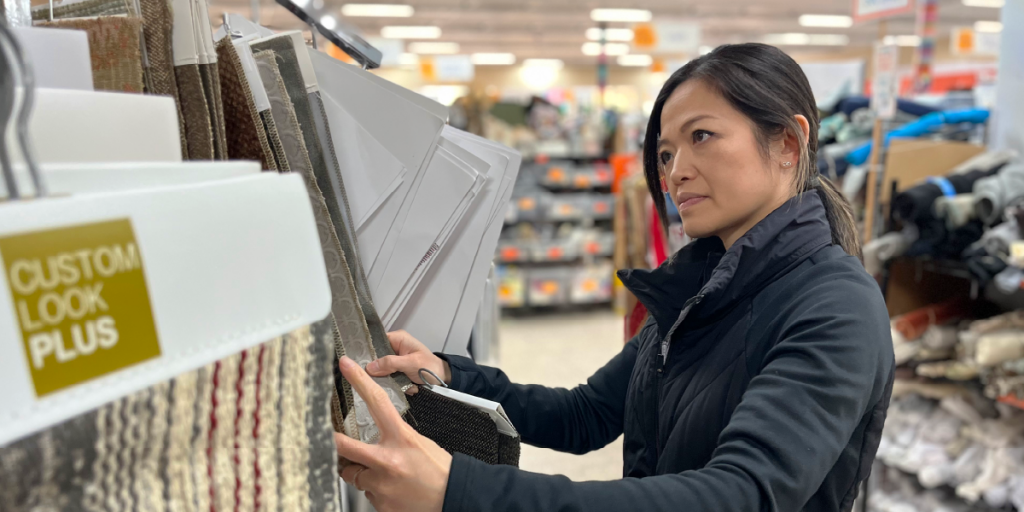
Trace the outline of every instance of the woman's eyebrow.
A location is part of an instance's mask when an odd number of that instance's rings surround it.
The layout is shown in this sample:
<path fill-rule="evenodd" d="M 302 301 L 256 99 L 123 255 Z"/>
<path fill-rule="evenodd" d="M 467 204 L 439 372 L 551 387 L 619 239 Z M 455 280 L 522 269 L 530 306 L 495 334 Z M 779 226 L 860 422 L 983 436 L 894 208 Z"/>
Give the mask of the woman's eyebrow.
<path fill-rule="evenodd" d="M 708 114 L 701 114 L 691 118 L 682 124 L 680 128 L 680 132 L 686 132 L 688 128 L 693 124 L 699 121 L 710 118 L 714 118 L 715 116 Z"/>

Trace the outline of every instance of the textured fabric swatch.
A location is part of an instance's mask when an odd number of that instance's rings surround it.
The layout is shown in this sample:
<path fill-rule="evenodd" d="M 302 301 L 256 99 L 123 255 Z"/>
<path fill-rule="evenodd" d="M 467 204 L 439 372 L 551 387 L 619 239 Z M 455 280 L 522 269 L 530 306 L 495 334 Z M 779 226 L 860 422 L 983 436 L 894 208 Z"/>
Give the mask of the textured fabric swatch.
<path fill-rule="evenodd" d="M 415 420 L 411 423 L 418 433 L 436 442 L 440 446 L 450 453 L 462 453 L 487 463 L 518 466 L 520 453 L 520 439 L 500 433 L 494 423 L 487 414 L 469 406 L 443 396 L 421 387 L 418 393 L 408 398 Z"/>
<path fill-rule="evenodd" d="M 132 3 L 125 0 L 87 0 L 63 5 L 54 5 L 52 20 L 106 16 L 115 16 L 129 14 L 136 14 Z M 32 7 L 32 21 L 49 21 L 51 17 L 48 5 Z"/>
<path fill-rule="evenodd" d="M 89 41 L 94 88 L 98 90 L 138 93 L 142 93 L 144 89 L 141 47 L 141 20 L 135 17 L 113 16 L 102 16 L 97 18 L 79 19 L 62 19 L 40 23 L 39 26 L 82 30 L 86 32 Z"/>
<path fill-rule="evenodd" d="M 198 65 L 181 65 L 174 67 L 181 108 L 184 121 L 185 133 L 188 150 L 188 160 L 213 160 L 215 156 L 210 110 L 204 89 L 202 76 Z"/>
<path fill-rule="evenodd" d="M 262 50 L 254 54 L 263 84 L 270 100 L 272 116 L 277 127 L 292 171 L 300 173 L 304 177 L 314 211 L 332 292 L 332 312 L 339 330 L 338 345 L 334 360 L 346 355 L 364 366 L 375 358 L 365 317 L 360 306 L 349 265 L 323 193 L 318 185 L 310 159 L 311 153 L 306 150 L 303 130 L 288 95 L 287 81 L 280 72 L 275 50 Z M 354 410 L 355 414 L 346 415 L 344 433 L 367 442 L 376 440 L 379 434 L 364 402 L 357 396 L 352 396 L 352 404 L 346 404 L 346 410 Z M 404 415 L 408 410 L 408 403 L 401 387 L 392 379 L 387 377 L 374 379 L 385 389 L 399 413 Z M 348 399 L 343 389 L 344 379 L 340 379 L 338 394 Z"/>
<path fill-rule="evenodd" d="M 183 158 L 188 159 L 188 148 L 185 133 L 185 125 L 180 103 L 174 67 L 172 39 L 172 14 L 168 0 L 139 0 L 148 67 L 143 70 L 146 77 L 147 93 L 170 96 L 174 99 L 178 113 L 180 138 Z"/>
<path fill-rule="evenodd" d="M 199 64 L 198 66 L 209 114 L 214 154 L 214 160 L 227 160 L 227 149 L 221 87 L 219 76 L 219 66 L 217 62 L 206 64 Z"/>
<path fill-rule="evenodd" d="M 122 511 L 127 510 L 166 511 L 253 510 L 339 511 L 340 493 L 331 420 L 330 356 L 333 350 L 329 327 L 322 322 L 295 331 L 202 368 L 115 401 L 42 432 L 0 448 L 0 501 L 5 511 L 54 510 Z"/>
<path fill-rule="evenodd" d="M 242 68 L 242 64 L 230 37 L 226 37 L 217 43 L 218 67 L 225 125 L 225 134 L 228 158 L 235 159 L 260 161 L 263 170 L 277 170 L 277 166 L 255 105 L 247 79 Z"/>
<path fill-rule="evenodd" d="M 259 113 L 263 128 L 279 172 L 290 172 L 290 168 L 280 136 L 270 110 L 269 109 Z"/>

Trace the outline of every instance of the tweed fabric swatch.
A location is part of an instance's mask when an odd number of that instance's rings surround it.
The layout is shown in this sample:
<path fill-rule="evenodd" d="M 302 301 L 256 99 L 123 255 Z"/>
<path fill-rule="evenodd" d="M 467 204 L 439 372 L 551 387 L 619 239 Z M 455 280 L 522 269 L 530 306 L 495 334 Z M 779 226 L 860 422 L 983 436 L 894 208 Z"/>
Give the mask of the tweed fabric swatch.
<path fill-rule="evenodd" d="M 273 50 L 262 50 L 254 54 L 259 72 L 270 101 L 272 116 L 279 132 L 291 170 L 303 175 L 313 206 L 332 293 L 332 312 L 339 329 L 339 341 L 334 362 L 344 354 L 364 366 L 375 358 L 365 317 L 360 306 L 349 265 L 323 193 L 318 184 L 311 162 L 312 153 L 306 150 L 302 127 L 289 96 L 287 82 L 294 81 L 296 75 L 291 75 L 288 80 L 279 72 L 281 62 Z M 356 411 L 344 418 L 344 433 L 364 441 L 374 441 L 379 435 L 366 404 L 357 396 L 351 396 L 352 401 L 344 409 Z M 383 388 L 401 415 L 407 412 L 409 406 L 402 389 L 392 378 L 375 378 Z M 346 383 L 338 372 L 337 393 L 348 400 L 351 394 L 345 391 Z M 305 98 L 305 91 L 300 87 L 301 95 Z"/>
<path fill-rule="evenodd" d="M 330 413 L 331 405 L 329 355 L 333 349 L 328 327 L 320 322 L 110 403 L 47 430 L 0 448 L 0 503 L 5 511 L 17 512 L 33 510 L 88 511 L 144 510 L 149 511 L 337 511 L 341 507 Z"/>
<path fill-rule="evenodd" d="M 520 439 L 500 433 L 488 415 L 474 408 L 443 396 L 421 387 L 418 393 L 408 398 L 414 419 L 410 422 L 417 432 L 433 441 L 450 453 L 463 453 L 489 464 L 500 464 L 518 466 L 521 446 Z"/>
<path fill-rule="evenodd" d="M 279 172 L 290 172 L 290 168 L 280 136 L 270 110 L 269 109 L 258 113 L 268 142 Z"/>
<path fill-rule="evenodd" d="M 144 89 L 141 47 L 141 20 L 135 17 L 113 16 L 102 16 L 97 18 L 79 19 L 60 19 L 52 22 L 46 21 L 38 25 L 47 27 L 82 30 L 86 32 L 89 43 L 94 86 L 96 90 L 136 93 L 142 93 Z"/>
<path fill-rule="evenodd" d="M 214 160 L 227 160 L 227 148 L 221 86 L 219 76 L 219 65 L 216 61 L 208 64 L 199 64 L 198 67 L 209 113 L 214 155 Z"/>
<path fill-rule="evenodd" d="M 220 80 L 228 158 L 235 159 L 260 161 L 263 170 L 277 170 L 277 166 L 255 105 L 249 84 L 242 68 L 242 64 L 230 37 L 224 37 L 217 44 L 219 82 Z"/>
<path fill-rule="evenodd" d="M 103 16 L 115 16 L 129 14 L 137 14 L 132 3 L 125 0 L 84 0 L 84 1 L 54 6 L 52 20 L 76 18 L 83 18 Z M 34 22 L 47 21 L 51 18 L 48 4 L 32 7 L 32 18 Z"/>
<path fill-rule="evenodd" d="M 188 160 L 213 160 L 215 155 L 211 112 L 204 89 L 203 80 L 199 65 L 195 64 L 174 66 L 185 130 L 186 143 L 188 150 Z"/>
<path fill-rule="evenodd" d="M 301 127 L 315 178 L 320 189 L 325 192 L 325 201 L 338 238 L 346 255 L 350 274 L 355 282 L 356 294 L 367 328 L 374 358 L 394 354 L 382 323 L 373 305 L 365 277 L 354 242 L 355 236 L 348 205 L 338 200 L 338 195 L 345 196 L 340 171 L 329 134 L 329 128 L 318 90 L 307 94 L 295 48 L 290 37 L 277 37 L 264 40 L 253 45 L 254 50 L 271 50 L 275 52 L 276 61 Z M 394 378 L 403 390 L 412 384 L 403 374 L 396 374 Z M 332 178 L 338 183 L 340 190 L 335 194 Z"/>
<path fill-rule="evenodd" d="M 143 27 L 143 36 L 148 64 L 143 70 L 146 77 L 147 93 L 152 94 L 169 96 L 174 99 L 178 113 L 180 138 L 183 158 L 188 158 L 188 151 L 184 119 L 179 98 L 174 66 L 172 39 L 172 14 L 168 0 L 139 0 Z"/>

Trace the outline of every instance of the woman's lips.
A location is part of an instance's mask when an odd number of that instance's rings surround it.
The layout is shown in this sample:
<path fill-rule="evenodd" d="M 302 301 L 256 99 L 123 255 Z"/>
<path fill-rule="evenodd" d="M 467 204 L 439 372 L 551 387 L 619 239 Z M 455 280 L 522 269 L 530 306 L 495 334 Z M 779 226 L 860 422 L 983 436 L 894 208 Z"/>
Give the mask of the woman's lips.
<path fill-rule="evenodd" d="M 684 212 L 707 199 L 707 196 L 698 196 L 689 198 L 679 203 L 678 208 L 680 212 Z"/>

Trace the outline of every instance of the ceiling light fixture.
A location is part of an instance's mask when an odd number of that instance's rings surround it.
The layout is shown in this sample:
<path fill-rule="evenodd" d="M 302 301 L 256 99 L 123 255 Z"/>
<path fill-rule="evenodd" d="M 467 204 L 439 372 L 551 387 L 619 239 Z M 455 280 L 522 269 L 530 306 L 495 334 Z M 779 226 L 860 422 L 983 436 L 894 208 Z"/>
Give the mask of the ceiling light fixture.
<path fill-rule="evenodd" d="M 977 21 L 974 26 L 975 31 L 979 32 L 988 33 L 997 33 L 1001 32 L 1003 28 L 1003 24 L 998 21 Z"/>
<path fill-rule="evenodd" d="M 511 65 L 516 63 L 516 56 L 512 53 L 475 53 L 471 55 L 471 60 L 474 65 Z"/>
<path fill-rule="evenodd" d="M 995 8 L 1001 8 L 1005 5 L 1005 0 L 963 0 L 963 5 L 970 7 Z"/>
<path fill-rule="evenodd" d="M 334 30 L 337 26 L 337 21 L 335 17 L 330 15 L 326 15 L 320 18 L 320 24 L 329 30 Z"/>
<path fill-rule="evenodd" d="M 591 20 L 599 22 L 626 22 L 641 23 L 651 21 L 653 17 L 652 12 L 648 10 L 636 9 L 593 9 L 591 12 Z"/>
<path fill-rule="evenodd" d="M 460 50 L 459 44 L 452 42 L 415 42 L 408 45 L 408 51 L 415 54 L 422 55 L 443 55 L 458 54 Z"/>
<path fill-rule="evenodd" d="M 806 14 L 800 16 L 798 20 L 800 25 L 806 27 L 850 28 L 853 24 L 853 20 L 850 16 L 840 15 L 828 15 Z"/>
<path fill-rule="evenodd" d="M 783 34 L 769 34 L 764 37 L 764 43 L 779 46 L 843 46 L 849 44 L 849 37 L 845 35 L 831 34 L 781 33 Z"/>
<path fill-rule="evenodd" d="M 389 39 L 437 39 L 441 37 L 441 29 L 436 26 L 386 26 L 381 29 L 381 37 Z"/>
<path fill-rule="evenodd" d="M 628 54 L 630 50 L 629 45 L 624 43 L 606 43 L 604 46 L 604 54 L 610 56 L 619 56 Z M 602 47 L 601 43 L 595 42 L 589 42 L 583 44 L 581 49 L 584 55 L 591 56 L 597 56 L 601 54 Z"/>
<path fill-rule="evenodd" d="M 348 17 L 394 17 L 399 18 L 410 17 L 414 15 L 414 8 L 408 5 L 392 4 L 353 4 L 344 4 L 341 9 L 341 15 Z"/>
<path fill-rule="evenodd" d="M 597 28 L 590 28 L 586 30 L 586 39 L 593 41 L 600 41 L 603 35 L 605 41 L 613 41 L 628 42 L 632 41 L 634 37 L 634 33 L 632 29 L 624 28 L 609 28 L 605 29 Z"/>
<path fill-rule="evenodd" d="M 630 67 L 645 67 L 653 65 L 653 59 L 650 55 L 642 54 L 630 54 L 628 55 L 623 55 L 618 57 L 617 60 L 618 65 Z"/>
<path fill-rule="evenodd" d="M 914 35 L 890 35 L 883 38 L 883 43 L 887 45 L 894 45 L 906 47 L 914 47 L 919 46 L 921 42 L 921 37 Z"/>
<path fill-rule="evenodd" d="M 523 67 L 545 67 L 561 69 L 564 65 L 563 61 L 559 59 L 525 59 L 523 62 Z"/>

